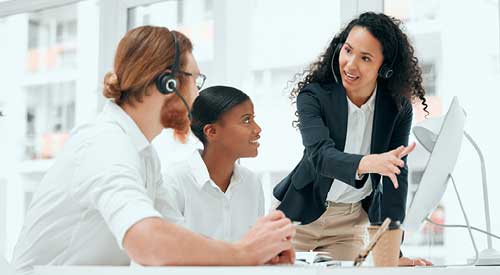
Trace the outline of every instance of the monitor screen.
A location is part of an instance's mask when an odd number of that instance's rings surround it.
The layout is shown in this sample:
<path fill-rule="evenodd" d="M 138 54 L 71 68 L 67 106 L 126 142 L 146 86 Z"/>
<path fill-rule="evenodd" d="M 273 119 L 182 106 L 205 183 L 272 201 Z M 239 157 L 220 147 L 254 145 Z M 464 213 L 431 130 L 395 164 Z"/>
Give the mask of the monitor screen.
<path fill-rule="evenodd" d="M 466 116 L 459 104 L 458 100 L 455 96 L 445 117 L 429 119 L 414 127 L 413 132 L 420 145 L 431 153 L 416 192 L 408 209 L 406 217 L 402 227 L 406 230 L 417 231 L 428 216 L 438 205 L 446 189 L 449 178 L 456 164 L 462 141 Z"/>

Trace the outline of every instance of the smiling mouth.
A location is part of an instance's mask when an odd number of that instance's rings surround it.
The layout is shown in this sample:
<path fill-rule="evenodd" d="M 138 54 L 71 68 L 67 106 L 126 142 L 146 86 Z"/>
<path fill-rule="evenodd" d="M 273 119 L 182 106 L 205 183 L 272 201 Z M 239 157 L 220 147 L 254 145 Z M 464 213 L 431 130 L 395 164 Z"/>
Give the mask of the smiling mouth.
<path fill-rule="evenodd" d="M 261 144 L 257 141 L 261 138 L 259 137 L 255 139 L 250 141 L 249 143 L 255 145 L 259 146 Z"/>
<path fill-rule="evenodd" d="M 346 72 L 345 70 L 344 73 L 344 74 L 347 79 L 351 81 L 355 81 L 355 80 L 359 79 L 359 76 L 354 75 Z"/>

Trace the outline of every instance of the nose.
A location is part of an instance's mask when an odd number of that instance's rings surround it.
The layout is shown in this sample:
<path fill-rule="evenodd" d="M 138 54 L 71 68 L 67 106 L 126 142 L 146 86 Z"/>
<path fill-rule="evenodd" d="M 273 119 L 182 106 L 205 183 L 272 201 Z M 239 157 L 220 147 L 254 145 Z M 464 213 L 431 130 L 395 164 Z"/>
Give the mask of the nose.
<path fill-rule="evenodd" d="M 356 63 L 355 61 L 356 59 L 354 55 L 352 55 L 347 58 L 347 62 L 346 64 L 349 68 L 354 67 L 355 67 Z"/>
<path fill-rule="evenodd" d="M 256 134 L 260 134 L 262 130 L 261 127 L 256 123 L 258 122 L 255 122 L 254 133 Z"/>

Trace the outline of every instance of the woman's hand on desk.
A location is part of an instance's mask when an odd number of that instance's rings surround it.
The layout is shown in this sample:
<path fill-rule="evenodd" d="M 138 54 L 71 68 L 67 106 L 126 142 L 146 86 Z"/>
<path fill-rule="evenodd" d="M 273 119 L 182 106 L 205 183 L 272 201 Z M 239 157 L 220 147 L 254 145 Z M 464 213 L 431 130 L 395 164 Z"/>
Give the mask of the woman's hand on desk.
<path fill-rule="evenodd" d="M 432 266 L 433 264 L 433 263 L 425 259 L 421 258 L 415 258 L 401 257 L 400 256 L 398 265 L 401 266 Z"/>
<path fill-rule="evenodd" d="M 295 233 L 295 227 L 287 217 L 280 211 L 273 211 L 268 215 L 261 218 L 255 224 L 240 241 L 235 244 L 242 253 L 243 260 L 246 265 L 258 265 L 265 264 L 292 263 L 295 261 L 295 252 L 292 245 L 291 240 Z"/>
<path fill-rule="evenodd" d="M 411 153 L 415 148 L 416 144 L 413 143 L 407 147 L 401 146 L 393 150 L 380 154 L 373 154 L 364 156 L 361 160 L 358 167 L 358 174 L 375 173 L 385 176 L 390 178 L 395 188 L 398 188 L 398 184 L 397 177 L 400 173 L 400 168 L 404 167 L 404 161 L 400 159 Z"/>

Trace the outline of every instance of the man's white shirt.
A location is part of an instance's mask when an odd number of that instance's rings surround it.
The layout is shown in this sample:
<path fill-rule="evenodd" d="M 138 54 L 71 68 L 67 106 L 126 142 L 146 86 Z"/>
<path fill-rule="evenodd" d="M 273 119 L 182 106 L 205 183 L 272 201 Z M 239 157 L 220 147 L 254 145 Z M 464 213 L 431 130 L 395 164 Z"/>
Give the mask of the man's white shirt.
<path fill-rule="evenodd" d="M 261 183 L 256 174 L 236 163 L 228 188 L 224 193 L 210 177 L 208 170 L 201 156 L 201 151 L 195 150 L 188 160 L 170 167 L 165 176 L 163 183 L 165 187 L 159 196 L 164 196 L 169 203 L 157 208 L 167 220 L 181 225 L 193 231 L 214 239 L 222 240 L 231 242 L 240 239 L 254 224 L 258 218 L 264 214 L 264 197 Z"/>
<path fill-rule="evenodd" d="M 162 199 L 155 196 L 160 191 L 162 179 L 159 159 L 155 150 L 129 115 L 113 102 L 108 101 L 102 112 L 94 122 L 80 126 L 74 131 L 62 151 L 37 188 L 26 217 L 24 225 L 14 252 L 13 264 L 20 272 L 30 272 L 33 265 L 128 265 L 130 261 L 122 246 L 123 239 L 128 229 L 140 220 L 150 217 L 162 217 L 154 207 L 154 203 L 161 207 Z"/>

